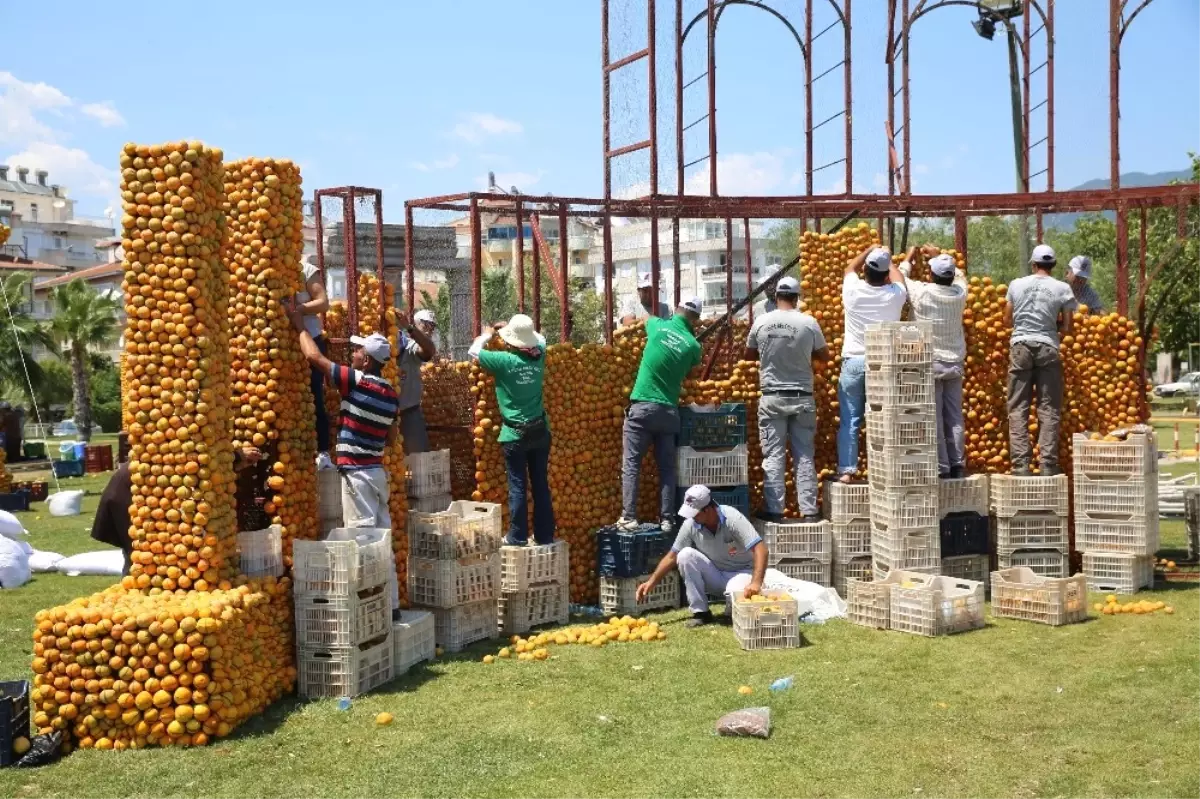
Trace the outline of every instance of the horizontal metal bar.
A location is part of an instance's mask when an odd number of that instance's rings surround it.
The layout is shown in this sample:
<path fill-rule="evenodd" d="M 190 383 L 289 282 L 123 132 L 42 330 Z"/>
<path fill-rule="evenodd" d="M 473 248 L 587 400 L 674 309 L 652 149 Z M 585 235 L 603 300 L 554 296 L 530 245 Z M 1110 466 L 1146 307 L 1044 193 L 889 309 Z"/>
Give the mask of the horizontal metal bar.
<path fill-rule="evenodd" d="M 710 155 L 705 155 L 701 157 L 690 162 L 684 164 L 684 168 L 686 169 L 699 163 L 709 159 Z"/>
<path fill-rule="evenodd" d="M 812 171 L 814 174 L 825 169 L 846 161 L 845 157 L 838 159 L 834 161 L 813 169 Z"/>
<path fill-rule="evenodd" d="M 811 41 L 814 42 L 827 32 L 837 25 L 841 23 L 840 18 L 831 23 L 824 29 L 814 36 L 813 36 Z"/>
<path fill-rule="evenodd" d="M 843 60 L 839 62 L 823 72 L 813 78 L 811 82 L 815 82 L 835 70 L 842 66 L 847 62 L 844 58 Z"/>
<path fill-rule="evenodd" d="M 707 70 L 704 71 L 698 75 L 698 76 L 684 84 L 681 88 L 685 90 L 697 82 L 703 79 L 708 75 Z"/>
<path fill-rule="evenodd" d="M 685 132 L 696 125 L 705 120 L 710 116 L 706 113 L 694 121 L 684 126 L 682 130 Z"/>
<path fill-rule="evenodd" d="M 650 50 L 648 47 L 644 49 L 633 53 L 623 58 L 609 64 L 604 67 L 604 72 L 609 73 L 642 59 L 648 57 Z"/>
<path fill-rule="evenodd" d="M 614 158 L 650 147 L 651 141 L 648 139 L 641 142 L 630 144 L 607 152 L 607 158 Z"/>
<path fill-rule="evenodd" d="M 842 116 L 846 113 L 844 109 L 843 111 L 838 112 L 814 126 L 812 129 L 814 132 L 821 127 L 840 116 Z"/>

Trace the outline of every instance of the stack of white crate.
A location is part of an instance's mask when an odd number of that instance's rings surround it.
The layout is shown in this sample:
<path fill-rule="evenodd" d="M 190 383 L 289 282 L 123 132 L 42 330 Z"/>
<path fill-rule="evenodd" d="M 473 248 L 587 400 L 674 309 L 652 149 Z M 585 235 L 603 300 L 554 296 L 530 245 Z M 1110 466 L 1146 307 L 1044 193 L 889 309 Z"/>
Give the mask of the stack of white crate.
<path fill-rule="evenodd" d="M 539 625 L 565 625 L 569 619 L 569 548 L 566 541 L 558 540 L 549 545 L 501 546 L 501 592 L 497 611 L 499 627 L 504 634 L 522 634 Z"/>
<path fill-rule="evenodd" d="M 831 585 L 832 575 L 832 549 L 831 522 L 824 520 L 813 522 L 765 522 L 757 519 L 754 524 L 767 547 L 770 566 L 789 578 L 813 582 L 825 586 Z"/>
<path fill-rule="evenodd" d="M 434 617 L 436 641 L 448 651 L 456 652 L 472 642 L 496 637 L 496 607 L 500 584 L 501 507 L 495 504 L 456 501 L 441 511 L 428 513 L 415 511 L 409 513 L 409 554 L 407 580 L 409 602 L 414 606 L 429 609 Z"/>
<path fill-rule="evenodd" d="M 297 691 L 304 697 L 352 697 L 369 691 L 392 679 L 394 662 L 391 629 L 392 598 L 389 581 L 394 578 L 390 531 L 385 529 L 339 528 L 330 532 L 325 540 L 293 542 L 293 579 L 298 672 Z"/>
<path fill-rule="evenodd" d="M 429 513 L 445 511 L 449 507 L 452 500 L 450 450 L 443 450 L 411 454 L 406 457 L 407 479 L 407 492 L 409 499 L 409 510 Z"/>
<path fill-rule="evenodd" d="M 870 515 L 870 487 L 865 484 L 847 484 L 836 481 L 829 481 L 825 483 L 822 505 L 822 514 L 830 524 L 832 548 L 832 583 L 838 594 L 844 598 L 848 579 L 873 580 L 871 541 L 872 531 Z"/>
<path fill-rule="evenodd" d="M 1044 577 L 1060 578 L 1069 576 L 1068 481 L 1066 474 L 1046 477 L 999 475 L 990 476 L 990 496 L 991 512 L 995 520 L 995 535 L 998 565 L 1000 570 L 1023 566 Z"/>
<path fill-rule="evenodd" d="M 1086 435 L 1076 434 L 1073 440 L 1075 519 L 1075 548 L 1083 553 L 1083 569 L 1089 590 L 1118 593 L 1131 593 L 1153 585 L 1154 557 L 1159 545 L 1159 527 L 1157 450 L 1153 432 L 1132 432 L 1122 440 L 1090 440 Z"/>
<path fill-rule="evenodd" d="M 894 322 L 868 326 L 866 333 L 867 460 L 871 503 L 871 547 L 874 577 L 877 581 L 895 569 L 936 575 L 940 568 L 940 548 L 938 502 L 938 472 L 932 362 L 932 325 L 927 322 Z"/>

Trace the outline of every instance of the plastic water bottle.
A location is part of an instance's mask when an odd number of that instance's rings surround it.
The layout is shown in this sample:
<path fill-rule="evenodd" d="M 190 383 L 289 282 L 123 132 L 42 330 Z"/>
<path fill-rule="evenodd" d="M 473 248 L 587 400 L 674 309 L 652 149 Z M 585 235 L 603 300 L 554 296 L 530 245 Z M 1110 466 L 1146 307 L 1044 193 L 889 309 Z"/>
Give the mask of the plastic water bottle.
<path fill-rule="evenodd" d="M 351 707 L 351 699 L 348 697 L 343 697 L 339 699 L 337 707 L 339 711 L 349 711 Z"/>
<path fill-rule="evenodd" d="M 790 675 L 785 677 L 777 679 L 770 684 L 769 690 L 773 692 L 781 692 L 790 689 L 794 683 L 794 676 Z"/>

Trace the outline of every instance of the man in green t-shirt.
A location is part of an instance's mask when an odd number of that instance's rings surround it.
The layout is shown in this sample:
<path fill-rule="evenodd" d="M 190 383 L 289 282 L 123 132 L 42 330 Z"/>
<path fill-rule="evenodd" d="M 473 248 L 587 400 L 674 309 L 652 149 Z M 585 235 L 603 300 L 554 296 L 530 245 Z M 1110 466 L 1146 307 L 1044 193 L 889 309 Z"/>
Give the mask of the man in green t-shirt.
<path fill-rule="evenodd" d="M 499 322 L 471 345 L 467 355 L 495 379 L 495 389 L 502 422 L 499 439 L 505 458 L 509 495 L 510 525 L 503 543 L 509 546 L 527 545 L 529 531 L 527 502 L 527 492 L 532 491 L 534 537 L 537 545 L 553 544 L 555 533 L 555 521 L 548 479 L 548 468 L 551 440 L 543 399 L 546 341 L 535 329 L 531 317 L 518 313 L 507 323 Z M 505 346 L 502 350 L 484 349 L 496 332 Z"/>
<path fill-rule="evenodd" d="M 680 428 L 678 402 L 682 384 L 689 371 L 701 361 L 701 347 L 692 333 L 702 311 L 702 300 L 693 298 L 680 304 L 674 316 L 667 320 L 651 318 L 646 321 L 647 339 L 623 427 L 622 515 L 615 525 L 622 530 L 637 529 L 637 503 L 641 463 L 648 448 L 652 445 L 660 476 L 660 523 L 665 532 L 672 531 L 676 484 L 676 437 Z"/>

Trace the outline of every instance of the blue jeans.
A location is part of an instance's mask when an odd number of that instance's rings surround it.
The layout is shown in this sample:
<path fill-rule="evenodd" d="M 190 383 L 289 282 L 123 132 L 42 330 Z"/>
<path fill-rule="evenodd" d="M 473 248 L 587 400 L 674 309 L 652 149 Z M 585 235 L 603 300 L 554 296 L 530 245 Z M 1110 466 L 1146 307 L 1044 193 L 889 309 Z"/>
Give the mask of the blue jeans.
<path fill-rule="evenodd" d="M 323 397 L 326 375 L 316 368 L 310 366 L 310 386 L 315 405 L 315 421 L 318 452 L 328 452 L 330 447 L 330 431 L 329 420 Z M 329 346 L 329 341 L 326 336 L 322 335 L 314 340 L 323 356 L 328 354 Z"/>
<path fill-rule="evenodd" d="M 861 356 L 843 357 L 838 386 L 838 396 L 840 421 L 837 441 L 839 474 L 854 473 L 858 469 L 860 432 L 863 428 L 866 406 L 865 356 Z"/>
<path fill-rule="evenodd" d="M 529 533 L 527 492 L 531 490 L 533 497 L 533 518 L 535 543 L 539 545 L 553 544 L 555 532 L 555 521 L 548 479 L 548 467 L 550 451 L 550 443 L 548 437 L 543 445 L 540 441 L 537 448 L 527 449 L 519 442 L 511 442 L 503 444 L 509 491 L 509 503 L 510 519 L 508 537 L 513 543 L 522 544 L 527 543 Z"/>

